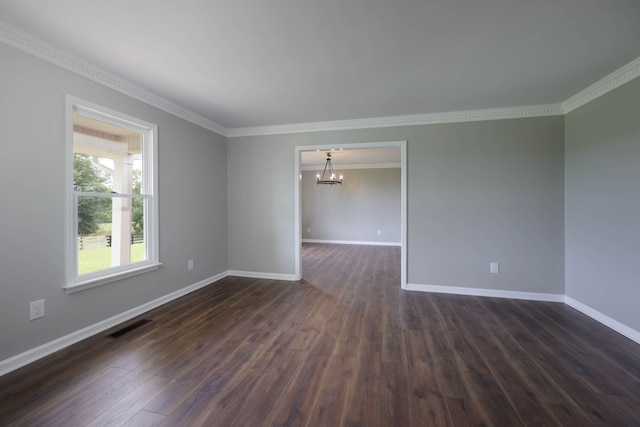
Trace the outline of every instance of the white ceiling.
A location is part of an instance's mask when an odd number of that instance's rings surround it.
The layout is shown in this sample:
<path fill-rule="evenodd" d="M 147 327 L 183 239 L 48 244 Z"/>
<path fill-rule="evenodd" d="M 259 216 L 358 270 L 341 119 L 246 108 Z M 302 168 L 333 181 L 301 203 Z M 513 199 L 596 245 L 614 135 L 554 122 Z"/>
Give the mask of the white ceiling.
<path fill-rule="evenodd" d="M 331 162 L 334 169 L 343 169 L 367 167 L 399 167 L 401 163 L 401 151 L 400 147 L 384 147 L 380 148 L 354 149 L 345 150 L 339 149 L 335 150 L 331 150 Z M 323 168 L 326 162 L 328 150 L 318 150 L 316 151 L 301 151 L 301 169 L 304 170 Z"/>
<path fill-rule="evenodd" d="M 171 1 L 145 0 L 113 0 L 102 2 L 87 0 L 0 0 L 1 20 L 229 129 L 248 127 L 559 103 L 640 56 L 640 0 L 191 0 Z"/>

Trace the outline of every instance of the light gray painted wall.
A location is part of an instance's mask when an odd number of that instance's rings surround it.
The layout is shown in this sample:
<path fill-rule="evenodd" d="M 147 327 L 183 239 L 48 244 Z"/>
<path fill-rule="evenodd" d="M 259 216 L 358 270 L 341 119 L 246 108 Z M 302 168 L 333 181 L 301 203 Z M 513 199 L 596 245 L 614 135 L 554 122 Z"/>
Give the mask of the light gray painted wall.
<path fill-rule="evenodd" d="M 407 140 L 408 170 L 408 283 L 471 287 L 515 291 L 564 294 L 563 161 L 564 122 L 562 117 L 541 118 L 311 133 L 230 138 L 228 143 L 229 193 L 229 266 L 233 270 L 288 274 L 294 274 L 294 234 L 295 146 L 342 144 Z M 500 262 L 500 275 L 489 275 L 490 261 Z"/>
<path fill-rule="evenodd" d="M 0 211 L 0 361 L 13 356 L 225 271 L 227 267 L 226 138 L 135 100 L 15 49 L 0 43 L 0 129 L 2 200 Z M 161 268 L 156 271 L 69 295 L 62 289 L 65 261 L 64 244 L 65 204 L 65 98 L 66 93 L 159 125 L 159 207 Z M 46 299 L 46 318 L 28 321 L 28 303 L 41 298 Z M 186 267 L 188 258 L 195 258 L 195 269 L 189 273 Z"/>
<path fill-rule="evenodd" d="M 309 239 L 400 243 L 401 213 L 401 172 L 399 168 L 382 168 L 380 169 L 344 169 L 336 170 L 337 175 L 343 174 L 345 178 L 342 186 L 338 185 L 316 185 L 315 180 L 316 174 L 323 171 L 304 171 L 301 187 L 302 211 L 302 239 Z M 381 230 L 382 234 L 378 235 L 377 230 Z"/>
<path fill-rule="evenodd" d="M 636 330 L 640 330 L 640 312 L 638 306 L 640 297 L 640 79 L 636 79 L 566 115 L 565 189 L 566 223 L 566 295 Z"/>
<path fill-rule="evenodd" d="M 295 146 L 408 140 L 408 279 L 410 283 L 552 293 L 564 293 L 563 176 L 563 121 L 561 117 L 235 138 L 226 138 L 0 43 L 0 137 L 4 202 L 0 210 L 0 361 L 230 269 L 234 270 L 294 274 L 294 234 Z M 61 287 L 64 277 L 65 170 L 64 107 L 66 93 L 159 125 L 159 155 L 160 255 L 163 266 L 161 270 L 69 295 Z M 48 315 L 42 320 L 28 321 L 28 302 L 45 297 Z M 488 261 L 501 262 L 501 274 L 488 274 Z M 195 271 L 186 272 L 186 259 L 195 258 Z"/>

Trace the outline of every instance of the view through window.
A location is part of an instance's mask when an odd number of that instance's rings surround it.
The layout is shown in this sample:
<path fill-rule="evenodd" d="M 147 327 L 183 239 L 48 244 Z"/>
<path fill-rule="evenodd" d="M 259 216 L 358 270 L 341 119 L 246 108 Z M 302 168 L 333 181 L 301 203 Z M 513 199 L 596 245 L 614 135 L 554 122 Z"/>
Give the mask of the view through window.
<path fill-rule="evenodd" d="M 74 283 L 119 273 L 154 262 L 154 235 L 148 229 L 153 216 L 153 177 L 152 144 L 154 135 L 150 128 L 74 104 L 72 137 L 73 155 L 73 219 Z"/>

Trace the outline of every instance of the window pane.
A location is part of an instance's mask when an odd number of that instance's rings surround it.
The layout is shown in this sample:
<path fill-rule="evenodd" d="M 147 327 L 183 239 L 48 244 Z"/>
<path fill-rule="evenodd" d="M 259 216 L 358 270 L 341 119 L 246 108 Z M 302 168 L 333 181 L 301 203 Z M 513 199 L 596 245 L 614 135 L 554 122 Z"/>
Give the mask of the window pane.
<path fill-rule="evenodd" d="M 143 136 L 141 132 L 124 128 L 77 114 L 73 115 L 74 190 L 79 191 L 115 192 L 121 194 L 140 194 L 142 185 Z"/>
<path fill-rule="evenodd" d="M 146 202 L 146 200 L 139 198 L 130 199 L 132 204 L 131 225 L 131 242 L 132 246 L 131 253 L 131 263 L 146 260 L 145 246 L 144 241 L 145 237 L 144 228 L 144 213 Z"/>
<path fill-rule="evenodd" d="M 101 169 L 98 165 L 98 159 L 92 157 L 81 153 L 74 153 L 74 171 L 73 176 L 74 180 L 73 185 L 74 191 L 91 192 L 111 192 L 113 187 L 113 181 L 112 176 Z"/>
<path fill-rule="evenodd" d="M 78 240 L 77 244 L 78 266 L 77 275 L 82 275 L 91 273 L 146 260 L 144 237 L 142 225 L 136 226 L 133 220 L 137 210 L 139 216 L 144 217 L 144 200 L 116 196 L 110 197 L 96 197 L 77 195 L 77 218 Z"/>
<path fill-rule="evenodd" d="M 107 283 L 157 268 L 159 264 L 157 208 L 157 183 L 156 179 L 157 161 L 157 125 L 67 95 L 67 154 L 73 168 L 68 173 L 68 205 L 69 219 L 67 229 L 70 249 L 67 260 L 67 280 L 64 287 L 69 293 Z"/>

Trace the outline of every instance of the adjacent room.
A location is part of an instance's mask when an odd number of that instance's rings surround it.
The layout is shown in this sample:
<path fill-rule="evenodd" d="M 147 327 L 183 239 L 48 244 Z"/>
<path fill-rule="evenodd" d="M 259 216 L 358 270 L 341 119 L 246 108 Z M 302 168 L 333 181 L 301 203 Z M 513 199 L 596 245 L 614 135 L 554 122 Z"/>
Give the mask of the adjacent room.
<path fill-rule="evenodd" d="M 4 201 L 0 210 L 0 425 L 253 426 L 639 425 L 640 349 L 640 226 L 640 3 L 622 0 L 568 2 L 507 0 L 298 2 L 155 1 L 0 0 L 0 139 Z"/>

